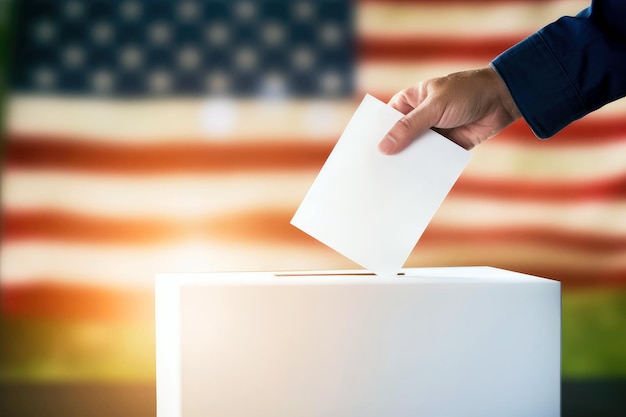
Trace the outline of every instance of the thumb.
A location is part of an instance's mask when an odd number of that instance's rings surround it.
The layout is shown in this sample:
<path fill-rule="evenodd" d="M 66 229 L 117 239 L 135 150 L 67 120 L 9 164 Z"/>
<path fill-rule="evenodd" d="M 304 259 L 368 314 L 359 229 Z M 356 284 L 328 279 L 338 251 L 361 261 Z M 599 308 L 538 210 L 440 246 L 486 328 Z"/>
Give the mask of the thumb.
<path fill-rule="evenodd" d="M 418 106 L 400 119 L 387 133 L 379 143 L 378 148 L 381 153 L 388 155 L 396 154 L 408 147 L 415 139 L 432 127 L 435 122 L 432 119 L 432 115 L 427 106 Z"/>

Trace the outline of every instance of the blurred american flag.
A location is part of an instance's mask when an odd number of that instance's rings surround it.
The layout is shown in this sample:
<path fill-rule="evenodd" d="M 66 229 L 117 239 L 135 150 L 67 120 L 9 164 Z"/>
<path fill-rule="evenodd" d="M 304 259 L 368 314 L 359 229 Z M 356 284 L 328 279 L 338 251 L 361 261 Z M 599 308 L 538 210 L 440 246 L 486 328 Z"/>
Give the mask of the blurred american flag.
<path fill-rule="evenodd" d="M 150 290 L 154 272 L 354 268 L 352 263 L 290 226 L 290 219 L 365 92 L 384 99 L 422 79 L 487 65 L 498 53 L 563 14 L 574 14 L 588 5 L 586 1 L 390 0 L 245 1 L 23 0 L 18 3 L 17 30 L 2 189 L 3 233 L 0 266 L 3 311 L 10 317 L 55 317 L 59 319 L 151 319 Z M 489 265 L 560 279 L 567 286 L 625 282 L 626 273 L 626 143 L 623 99 L 576 123 L 548 142 L 539 142 L 522 121 L 474 151 L 474 157 L 413 252 L 406 266 Z"/>

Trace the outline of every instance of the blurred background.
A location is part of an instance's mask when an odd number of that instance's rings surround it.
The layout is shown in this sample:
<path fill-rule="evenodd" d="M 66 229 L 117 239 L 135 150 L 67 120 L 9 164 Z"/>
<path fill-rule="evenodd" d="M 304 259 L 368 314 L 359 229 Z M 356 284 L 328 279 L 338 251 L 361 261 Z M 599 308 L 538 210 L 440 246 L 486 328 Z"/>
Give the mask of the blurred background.
<path fill-rule="evenodd" d="M 289 225 L 290 219 L 365 92 L 387 101 L 394 93 L 425 78 L 487 65 L 497 54 L 562 15 L 574 15 L 589 4 L 579 0 L 301 0 L 164 1 L 160 0 L 0 0 L 0 79 L 2 139 L 2 237 L 0 251 L 0 410 L 3 416 L 143 416 L 154 415 L 155 379 L 153 277 L 156 272 L 333 269 L 358 267 Z M 474 151 L 474 157 L 411 255 L 406 266 L 488 265 L 556 279 L 563 283 L 563 416 L 614 416 L 626 414 L 626 104 L 620 100 L 573 124 L 549 141 L 539 141 L 521 120 Z"/>

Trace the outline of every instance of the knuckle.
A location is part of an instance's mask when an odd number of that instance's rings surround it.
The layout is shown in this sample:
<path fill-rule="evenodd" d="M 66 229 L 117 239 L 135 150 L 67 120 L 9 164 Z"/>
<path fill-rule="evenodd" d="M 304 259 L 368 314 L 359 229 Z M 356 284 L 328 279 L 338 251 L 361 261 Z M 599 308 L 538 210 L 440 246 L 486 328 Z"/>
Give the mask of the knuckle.
<path fill-rule="evenodd" d="M 414 124 L 412 120 L 409 116 L 404 116 L 400 119 L 399 119 L 397 123 L 398 129 L 404 133 L 407 133 L 413 130 Z"/>

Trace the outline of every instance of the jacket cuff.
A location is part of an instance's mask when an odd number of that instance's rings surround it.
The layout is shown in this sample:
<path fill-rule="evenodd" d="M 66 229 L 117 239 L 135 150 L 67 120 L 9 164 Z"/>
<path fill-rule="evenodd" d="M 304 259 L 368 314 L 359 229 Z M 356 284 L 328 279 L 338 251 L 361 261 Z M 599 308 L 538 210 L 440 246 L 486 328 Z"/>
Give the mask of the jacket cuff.
<path fill-rule="evenodd" d="M 582 117 L 588 113 L 583 101 L 556 57 L 540 32 L 536 33 L 504 52 L 492 61 L 491 65 L 503 80 L 510 92 L 522 116 L 526 121 L 536 136 L 542 139 L 549 138 L 573 121 Z"/>

